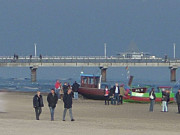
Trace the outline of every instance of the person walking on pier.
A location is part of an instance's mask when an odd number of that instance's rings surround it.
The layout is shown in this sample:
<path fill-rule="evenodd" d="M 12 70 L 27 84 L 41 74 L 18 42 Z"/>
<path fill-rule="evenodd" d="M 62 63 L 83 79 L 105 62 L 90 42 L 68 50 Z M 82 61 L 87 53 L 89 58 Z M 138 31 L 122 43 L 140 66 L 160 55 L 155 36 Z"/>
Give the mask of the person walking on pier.
<path fill-rule="evenodd" d="M 150 105 L 149 111 L 152 112 L 154 111 L 154 106 L 156 97 L 155 92 L 153 87 L 149 93 Z"/>
<path fill-rule="evenodd" d="M 121 84 L 120 87 L 120 103 L 123 104 L 123 98 L 125 94 L 124 84 Z"/>
<path fill-rule="evenodd" d="M 57 94 L 56 94 L 54 89 L 52 88 L 50 93 L 49 93 L 47 97 L 48 105 L 50 110 L 51 116 L 51 121 L 54 121 L 54 112 L 58 99 Z"/>
<path fill-rule="evenodd" d="M 115 86 L 113 87 L 114 93 L 114 104 L 115 106 L 117 101 L 117 105 L 119 105 L 119 101 L 120 89 L 118 83 L 115 83 Z"/>
<path fill-rule="evenodd" d="M 65 93 L 64 94 L 63 100 L 64 104 L 63 121 L 65 121 L 65 118 L 67 110 L 69 109 L 69 113 L 71 120 L 71 121 L 75 121 L 74 120 L 72 113 L 72 101 L 73 93 L 71 89 L 72 88 L 68 88 L 68 91 Z"/>
<path fill-rule="evenodd" d="M 180 88 L 176 94 L 176 100 L 178 108 L 178 113 L 180 113 Z"/>
<path fill-rule="evenodd" d="M 74 99 L 78 99 L 78 93 L 79 87 L 80 85 L 75 81 L 73 85 L 72 86 L 72 90 L 74 93 Z"/>
<path fill-rule="evenodd" d="M 42 94 L 41 96 L 39 89 L 37 92 L 37 93 L 33 98 L 33 106 L 35 110 L 36 116 L 36 120 L 39 120 L 40 115 L 42 111 L 42 107 L 44 107 L 43 100 Z"/>

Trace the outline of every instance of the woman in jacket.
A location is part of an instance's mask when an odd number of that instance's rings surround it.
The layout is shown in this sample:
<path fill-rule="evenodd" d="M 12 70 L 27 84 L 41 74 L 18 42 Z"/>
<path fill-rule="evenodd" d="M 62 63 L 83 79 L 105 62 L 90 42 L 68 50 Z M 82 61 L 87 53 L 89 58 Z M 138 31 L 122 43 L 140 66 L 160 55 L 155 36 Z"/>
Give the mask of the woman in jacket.
<path fill-rule="evenodd" d="M 167 105 L 167 101 L 168 99 L 167 94 L 164 88 L 162 91 L 162 112 L 167 112 L 168 110 Z"/>
<path fill-rule="evenodd" d="M 151 88 L 153 89 L 149 92 L 150 106 L 149 111 L 152 112 L 154 111 L 154 107 L 156 96 L 154 90 L 154 88 Z"/>

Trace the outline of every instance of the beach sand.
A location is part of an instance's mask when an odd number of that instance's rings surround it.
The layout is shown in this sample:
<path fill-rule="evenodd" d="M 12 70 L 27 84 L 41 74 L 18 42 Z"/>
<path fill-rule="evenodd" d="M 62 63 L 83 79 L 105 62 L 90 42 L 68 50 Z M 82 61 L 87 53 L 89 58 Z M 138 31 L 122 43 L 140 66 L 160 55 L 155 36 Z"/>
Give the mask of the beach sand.
<path fill-rule="evenodd" d="M 39 121 L 35 120 L 35 114 L 34 110 L 32 106 L 32 100 L 34 93 L 8 92 L 9 93 L 0 92 L 0 135 L 60 135 L 72 135 L 70 134 L 79 135 L 97 135 L 101 134 L 106 135 L 117 135 L 121 134 L 126 135 L 153 135 L 151 134 L 159 135 L 163 134 L 164 135 L 175 135 L 179 134 L 180 130 L 180 114 L 177 114 L 177 104 L 169 104 L 169 112 L 160 112 L 161 108 L 160 104 L 155 104 L 155 112 L 148 112 L 149 104 L 145 104 L 125 103 L 122 105 L 104 105 L 104 101 L 102 101 L 83 99 L 73 100 L 73 113 L 75 121 L 71 123 L 69 116 L 69 112 L 67 112 L 66 121 L 62 121 L 63 107 L 63 101 L 59 101 L 55 110 L 55 121 L 50 121 L 50 112 L 47 103 L 46 98 L 46 94 L 41 94 L 43 95 L 45 107 L 43 108 L 41 116 Z"/>

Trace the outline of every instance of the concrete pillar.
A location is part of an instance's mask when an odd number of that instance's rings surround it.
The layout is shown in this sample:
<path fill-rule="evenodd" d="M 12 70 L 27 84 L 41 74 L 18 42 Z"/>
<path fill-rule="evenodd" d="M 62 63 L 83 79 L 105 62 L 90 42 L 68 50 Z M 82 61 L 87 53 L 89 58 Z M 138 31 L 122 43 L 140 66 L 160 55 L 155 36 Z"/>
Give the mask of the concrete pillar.
<path fill-rule="evenodd" d="M 31 73 L 31 82 L 36 82 L 36 70 L 39 68 L 35 67 L 30 67 Z"/>
<path fill-rule="evenodd" d="M 102 78 L 102 82 L 106 82 L 106 73 L 107 67 L 100 67 L 101 71 Z"/>
<path fill-rule="evenodd" d="M 170 81 L 172 82 L 176 82 L 176 72 L 177 66 L 168 67 L 170 68 Z"/>

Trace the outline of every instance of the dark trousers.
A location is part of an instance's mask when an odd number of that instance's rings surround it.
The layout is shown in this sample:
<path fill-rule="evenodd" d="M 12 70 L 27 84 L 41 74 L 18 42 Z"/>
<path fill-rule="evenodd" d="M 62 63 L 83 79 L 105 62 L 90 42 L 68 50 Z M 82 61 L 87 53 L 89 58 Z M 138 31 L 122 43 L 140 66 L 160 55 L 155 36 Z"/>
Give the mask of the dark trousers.
<path fill-rule="evenodd" d="M 42 111 L 41 107 L 36 107 L 35 110 L 36 116 L 36 120 L 39 120 L 39 117 Z"/>
<path fill-rule="evenodd" d="M 180 113 L 180 103 L 176 104 L 178 105 L 178 113 Z"/>
<path fill-rule="evenodd" d="M 109 106 L 109 96 L 104 96 L 105 100 L 105 105 L 108 103 Z"/>
<path fill-rule="evenodd" d="M 120 103 L 123 104 L 123 97 L 124 96 L 120 95 Z"/>

